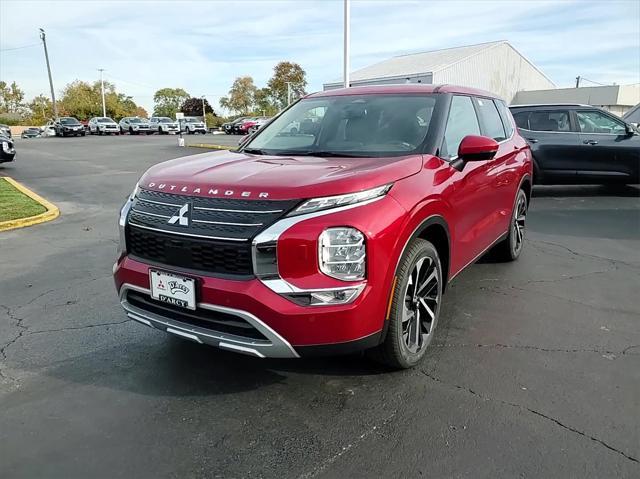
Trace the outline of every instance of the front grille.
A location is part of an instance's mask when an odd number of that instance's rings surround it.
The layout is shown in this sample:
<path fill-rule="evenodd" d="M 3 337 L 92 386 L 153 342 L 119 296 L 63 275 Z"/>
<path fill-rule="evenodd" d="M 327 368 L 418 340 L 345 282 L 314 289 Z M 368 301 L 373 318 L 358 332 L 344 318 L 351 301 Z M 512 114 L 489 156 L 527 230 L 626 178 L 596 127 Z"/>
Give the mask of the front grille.
<path fill-rule="evenodd" d="M 252 274 L 251 239 L 281 218 L 296 205 L 297 201 L 243 200 L 224 198 L 207 198 L 179 195 L 142 189 L 134 200 L 129 215 L 126 231 L 128 252 L 140 258 L 167 265 L 216 274 L 247 276 Z M 169 220 L 181 210 L 187 204 L 187 213 L 183 215 L 188 221 L 188 225 L 180 225 L 179 220 L 170 225 Z"/>
<path fill-rule="evenodd" d="M 195 311 L 187 310 L 165 303 L 156 300 L 147 295 L 133 291 L 128 291 L 126 299 L 129 304 L 141 310 L 172 319 L 179 322 L 203 328 L 214 331 L 233 335 L 245 338 L 261 340 L 268 340 L 264 335 L 249 323 L 240 317 L 235 315 L 201 308 L 197 308 Z"/>
<path fill-rule="evenodd" d="M 229 275 L 252 275 L 251 247 L 250 243 L 244 242 L 239 244 L 195 238 L 181 237 L 175 235 L 146 230 L 131 226 L 127 227 L 127 244 L 129 252 L 137 257 L 165 265 L 173 266 L 205 272 Z"/>

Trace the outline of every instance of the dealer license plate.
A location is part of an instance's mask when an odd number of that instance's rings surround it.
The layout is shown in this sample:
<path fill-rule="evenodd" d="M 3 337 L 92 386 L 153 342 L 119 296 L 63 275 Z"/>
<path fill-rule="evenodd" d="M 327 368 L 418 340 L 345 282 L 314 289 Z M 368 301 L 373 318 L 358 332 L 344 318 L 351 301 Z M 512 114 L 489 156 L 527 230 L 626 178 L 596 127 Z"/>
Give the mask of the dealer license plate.
<path fill-rule="evenodd" d="M 154 270 L 150 270 L 151 297 L 161 302 L 193 310 L 196 310 L 196 284 L 194 279 L 185 277 L 171 273 Z"/>

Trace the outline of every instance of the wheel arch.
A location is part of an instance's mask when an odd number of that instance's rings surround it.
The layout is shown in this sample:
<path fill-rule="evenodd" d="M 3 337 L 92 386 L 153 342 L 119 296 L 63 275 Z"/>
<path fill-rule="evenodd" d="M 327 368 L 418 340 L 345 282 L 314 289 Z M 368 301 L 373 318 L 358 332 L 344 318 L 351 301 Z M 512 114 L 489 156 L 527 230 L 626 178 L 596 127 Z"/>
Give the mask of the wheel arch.
<path fill-rule="evenodd" d="M 436 249 L 441 259 L 443 279 L 443 293 L 445 292 L 450 275 L 451 253 L 451 239 L 449 226 L 444 217 L 438 214 L 433 214 L 422 220 L 405 242 L 399 255 L 393 273 L 393 287 L 389 290 L 388 304 L 392 300 L 396 282 L 397 272 L 407 247 L 414 239 L 418 238 L 426 240 L 432 243 Z M 384 324 L 380 338 L 380 343 L 384 342 L 388 331 L 389 321 L 385 314 Z"/>

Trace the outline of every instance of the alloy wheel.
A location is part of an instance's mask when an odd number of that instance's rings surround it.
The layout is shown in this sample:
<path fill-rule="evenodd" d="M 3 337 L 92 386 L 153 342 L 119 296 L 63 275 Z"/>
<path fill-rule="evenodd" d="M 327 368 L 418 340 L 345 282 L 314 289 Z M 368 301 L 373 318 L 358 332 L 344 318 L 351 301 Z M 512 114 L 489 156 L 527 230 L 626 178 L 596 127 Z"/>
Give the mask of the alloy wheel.
<path fill-rule="evenodd" d="M 438 269 L 436 264 L 430 257 L 422 257 L 417 261 L 412 270 L 407 283 L 402 314 L 402 336 L 405 345 L 411 353 L 419 353 L 430 341 L 430 337 L 433 333 L 437 323 L 441 289 L 439 284 Z"/>
<path fill-rule="evenodd" d="M 512 223 L 512 231 L 514 256 L 517 256 L 520 252 L 523 246 L 525 231 L 525 227 L 527 208 L 527 202 L 525 194 L 520 194 L 518 198 Z"/>

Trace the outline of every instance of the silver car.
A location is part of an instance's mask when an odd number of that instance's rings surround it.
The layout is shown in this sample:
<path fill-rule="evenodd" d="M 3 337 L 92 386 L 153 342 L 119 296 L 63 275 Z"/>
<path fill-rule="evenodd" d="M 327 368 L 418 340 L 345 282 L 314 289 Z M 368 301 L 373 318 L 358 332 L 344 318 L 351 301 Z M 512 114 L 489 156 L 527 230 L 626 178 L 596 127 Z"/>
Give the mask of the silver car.
<path fill-rule="evenodd" d="M 198 134 L 196 133 L 206 134 L 207 131 L 205 123 L 197 117 L 185 117 L 179 120 L 180 125 L 180 129 L 188 134 Z"/>
<path fill-rule="evenodd" d="M 168 117 L 151 117 L 149 121 L 150 128 L 153 132 L 157 132 L 160 134 L 174 134 L 179 132 L 179 126 L 177 122 Z"/>
<path fill-rule="evenodd" d="M 152 134 L 154 130 L 151 130 L 149 122 L 146 118 L 134 117 L 123 117 L 119 123 L 120 133 L 123 134 L 127 132 L 132 135 L 138 135 L 142 133 L 145 134 Z"/>
<path fill-rule="evenodd" d="M 108 117 L 94 117 L 89 120 L 88 125 L 88 129 L 90 134 L 96 134 L 100 135 L 109 134 L 114 134 L 118 135 L 120 131 L 118 124 L 112 119 Z"/>

